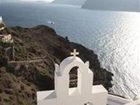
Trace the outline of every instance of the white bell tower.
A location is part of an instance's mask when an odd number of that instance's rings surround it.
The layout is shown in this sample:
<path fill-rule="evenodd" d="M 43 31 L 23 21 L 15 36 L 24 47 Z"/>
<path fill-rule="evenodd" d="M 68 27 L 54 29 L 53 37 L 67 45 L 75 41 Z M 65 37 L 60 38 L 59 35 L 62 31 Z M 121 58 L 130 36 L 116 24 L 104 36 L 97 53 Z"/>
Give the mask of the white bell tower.
<path fill-rule="evenodd" d="M 73 56 L 68 57 L 62 61 L 60 65 L 56 64 L 55 65 L 55 89 L 50 91 L 47 91 L 37 92 L 37 104 L 40 105 L 106 105 L 107 101 L 107 92 L 105 88 L 101 85 L 93 86 L 93 73 L 89 68 L 89 63 L 88 61 L 84 63 L 77 55 L 79 55 L 79 53 L 78 51 L 77 53 L 75 48 L 74 51 L 70 54 Z M 78 67 L 78 78 L 77 87 L 71 88 L 69 88 L 69 82 L 70 82 L 69 78 L 69 74 L 70 70 L 74 67 Z"/>

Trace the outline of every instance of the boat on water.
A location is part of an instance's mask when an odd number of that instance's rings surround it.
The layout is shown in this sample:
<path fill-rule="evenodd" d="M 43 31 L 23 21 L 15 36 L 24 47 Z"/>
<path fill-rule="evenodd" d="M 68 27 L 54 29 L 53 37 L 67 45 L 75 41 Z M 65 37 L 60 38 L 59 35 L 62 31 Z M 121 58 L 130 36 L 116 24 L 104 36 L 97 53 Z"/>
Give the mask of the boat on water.
<path fill-rule="evenodd" d="M 55 24 L 55 22 L 51 21 L 47 21 L 48 24 Z"/>

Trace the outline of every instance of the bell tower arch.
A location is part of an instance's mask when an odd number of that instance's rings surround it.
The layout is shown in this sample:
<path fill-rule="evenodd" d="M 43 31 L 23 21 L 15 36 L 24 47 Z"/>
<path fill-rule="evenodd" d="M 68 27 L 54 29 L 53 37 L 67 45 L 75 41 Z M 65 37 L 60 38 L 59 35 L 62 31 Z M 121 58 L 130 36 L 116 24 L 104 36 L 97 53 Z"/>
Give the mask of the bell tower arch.
<path fill-rule="evenodd" d="M 86 95 L 91 93 L 92 89 L 93 77 L 93 73 L 89 68 L 89 62 L 84 63 L 80 58 L 76 56 L 76 54 L 80 54 L 74 50 L 74 52 L 70 54 L 72 54 L 74 55 L 69 57 L 65 59 L 64 59 L 60 65 L 60 66 L 56 64 L 55 67 L 55 85 L 56 95 L 59 97 L 65 97 L 71 95 L 79 94 L 82 95 Z M 78 82 L 77 81 L 77 86 L 74 90 L 76 91 L 69 91 L 69 74 L 70 70 L 74 67 L 78 67 L 77 71 L 78 71 L 77 76 Z M 62 88 L 63 86 L 63 90 Z"/>

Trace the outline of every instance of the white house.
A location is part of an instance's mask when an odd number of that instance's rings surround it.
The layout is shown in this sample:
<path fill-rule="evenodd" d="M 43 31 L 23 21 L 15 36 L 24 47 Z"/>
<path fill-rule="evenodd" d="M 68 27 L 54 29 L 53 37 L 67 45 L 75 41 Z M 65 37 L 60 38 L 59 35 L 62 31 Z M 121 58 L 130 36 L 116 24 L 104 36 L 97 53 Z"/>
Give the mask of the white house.
<path fill-rule="evenodd" d="M 11 34 L 4 34 L 6 35 L 3 34 L 1 35 L 0 36 L 0 41 L 4 43 L 13 43 L 13 39 Z"/>
<path fill-rule="evenodd" d="M 0 15 L 0 23 L 2 23 L 2 17 Z"/>
<path fill-rule="evenodd" d="M 0 42 L 7 43 L 13 43 L 13 39 L 11 34 L 6 34 L 0 33 Z M 1 16 L 0 17 L 0 32 L 5 29 L 6 26 L 5 25 Z"/>
<path fill-rule="evenodd" d="M 5 25 L 1 16 L 0 17 L 0 31 L 4 30 L 5 29 Z"/>

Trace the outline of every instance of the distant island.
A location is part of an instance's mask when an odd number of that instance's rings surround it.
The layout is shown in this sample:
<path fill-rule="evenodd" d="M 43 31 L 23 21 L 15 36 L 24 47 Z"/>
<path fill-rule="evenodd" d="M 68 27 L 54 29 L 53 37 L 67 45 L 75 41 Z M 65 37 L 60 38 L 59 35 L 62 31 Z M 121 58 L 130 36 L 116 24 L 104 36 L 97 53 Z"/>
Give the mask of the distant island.
<path fill-rule="evenodd" d="M 83 5 L 86 0 L 55 0 L 51 3 L 57 4 L 61 4 L 72 5 L 81 5 L 79 6 Z"/>
<path fill-rule="evenodd" d="M 103 0 L 105 1 L 101 0 L 87 0 L 83 6 L 81 7 L 85 9 L 100 10 L 107 10 L 111 11 L 109 10 L 116 11 L 128 11 L 132 12 L 130 11 L 136 12 L 140 12 L 140 4 L 139 0 Z"/>
<path fill-rule="evenodd" d="M 36 91 L 39 90 L 50 90 L 54 88 L 54 63 L 58 63 L 58 64 L 65 58 L 70 55 L 70 53 L 74 48 L 78 50 L 80 53 L 80 57 L 83 61 L 87 61 L 87 59 L 90 63 L 90 67 L 94 72 L 94 84 L 103 84 L 106 89 L 108 89 L 112 87 L 112 82 L 111 84 L 113 74 L 102 68 L 101 69 L 100 63 L 98 59 L 98 56 L 91 50 L 79 44 L 69 41 L 68 37 L 64 38 L 56 34 L 55 30 L 47 26 L 41 25 L 32 28 L 14 27 L 6 28 L 0 32 L 1 35 L 9 35 L 9 33 L 12 37 L 12 39 L 6 40 L 6 42 L 3 41 L 3 36 L 0 39 L 0 105 L 36 105 Z M 72 72 L 70 75 L 70 86 L 72 87 L 76 86 L 76 76 L 76 72 Z"/>

